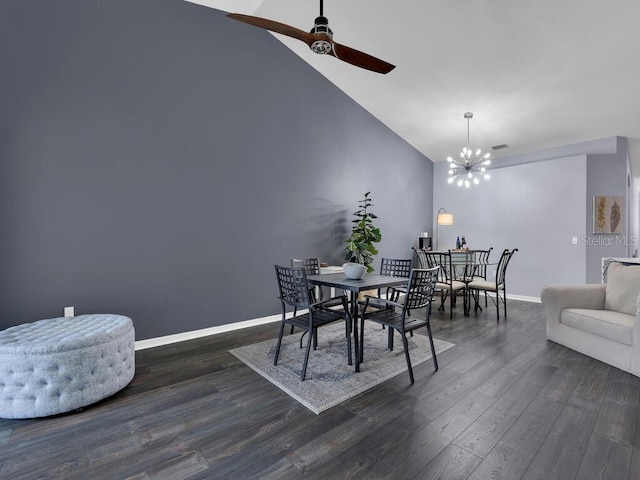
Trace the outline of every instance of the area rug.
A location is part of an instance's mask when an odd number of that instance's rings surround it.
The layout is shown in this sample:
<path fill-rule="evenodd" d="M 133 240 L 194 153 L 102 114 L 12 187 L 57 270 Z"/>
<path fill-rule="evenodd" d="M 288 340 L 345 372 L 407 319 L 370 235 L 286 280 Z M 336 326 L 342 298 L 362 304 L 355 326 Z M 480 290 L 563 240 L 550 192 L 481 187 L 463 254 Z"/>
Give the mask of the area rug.
<path fill-rule="evenodd" d="M 233 355 L 315 413 L 318 414 L 399 374 L 406 375 L 407 384 L 410 383 L 400 335 L 395 333 L 393 352 L 387 349 L 387 330 L 383 330 L 379 325 L 366 322 L 365 327 L 365 341 L 364 360 L 359 373 L 354 372 L 354 367 L 347 364 L 347 344 L 344 324 L 338 323 L 323 327 L 319 329 L 317 350 L 311 350 L 305 381 L 301 382 L 300 377 L 307 337 L 303 338 L 303 349 L 299 345 L 301 333 L 288 335 L 289 326 L 286 326 L 277 367 L 272 365 L 278 338 L 230 350 Z M 408 338 L 411 359 L 414 370 L 416 366 L 432 358 L 428 337 L 417 333 Z M 434 339 L 434 343 L 437 355 L 455 346 L 454 344 Z"/>

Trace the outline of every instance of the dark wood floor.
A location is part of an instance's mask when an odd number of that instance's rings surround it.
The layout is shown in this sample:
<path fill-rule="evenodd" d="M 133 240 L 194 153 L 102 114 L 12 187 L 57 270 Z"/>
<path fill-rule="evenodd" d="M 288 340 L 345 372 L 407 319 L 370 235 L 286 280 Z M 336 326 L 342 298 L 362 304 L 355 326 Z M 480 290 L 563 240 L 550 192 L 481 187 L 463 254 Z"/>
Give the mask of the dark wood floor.
<path fill-rule="evenodd" d="M 334 479 L 339 478 L 396 479 L 624 479 L 640 479 L 640 379 L 545 340 L 543 309 L 539 304 L 510 301 L 509 319 L 496 324 L 494 308 L 472 317 L 461 316 L 461 305 L 453 320 L 436 311 L 433 316 L 434 336 L 458 345 L 439 356 L 440 370 L 434 373 L 431 361 L 415 367 L 416 383 L 411 387 L 406 373 L 317 416 L 227 353 L 230 348 L 274 337 L 278 327 L 273 324 L 136 352 L 136 377 L 127 388 L 115 396 L 77 413 L 36 420 L 0 420 L 0 479 L 72 478 L 87 479 L 159 478 L 163 479 L 264 478 Z"/>

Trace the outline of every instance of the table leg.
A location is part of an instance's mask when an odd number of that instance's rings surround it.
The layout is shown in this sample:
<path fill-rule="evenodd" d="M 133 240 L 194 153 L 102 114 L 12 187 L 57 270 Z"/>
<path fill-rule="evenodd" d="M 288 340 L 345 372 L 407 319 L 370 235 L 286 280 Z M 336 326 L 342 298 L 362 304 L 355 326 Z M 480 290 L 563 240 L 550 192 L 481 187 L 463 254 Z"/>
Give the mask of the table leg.
<path fill-rule="evenodd" d="M 470 308 L 471 296 L 470 291 L 465 285 L 464 298 L 464 315 L 466 316 L 470 316 Z"/>
<path fill-rule="evenodd" d="M 358 321 L 359 317 L 358 310 L 358 293 L 351 291 L 350 293 L 351 297 L 352 307 L 353 334 L 354 340 L 355 362 L 355 371 L 358 372 L 360 371 L 360 351 L 358 329 Z"/>
<path fill-rule="evenodd" d="M 353 365 L 352 356 L 351 334 L 352 328 L 352 321 L 353 321 L 349 313 L 345 327 L 346 331 L 345 333 L 345 337 L 347 341 L 348 357 L 348 364 L 349 366 Z"/>

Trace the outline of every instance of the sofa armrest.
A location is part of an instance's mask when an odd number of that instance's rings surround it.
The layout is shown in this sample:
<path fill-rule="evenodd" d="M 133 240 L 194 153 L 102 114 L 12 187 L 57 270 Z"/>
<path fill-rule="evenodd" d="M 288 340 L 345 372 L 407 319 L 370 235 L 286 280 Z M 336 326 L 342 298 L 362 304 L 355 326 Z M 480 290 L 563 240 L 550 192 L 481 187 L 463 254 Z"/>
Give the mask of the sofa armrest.
<path fill-rule="evenodd" d="M 578 308 L 599 310 L 603 310 L 605 305 L 605 300 L 606 284 L 586 284 L 581 285 L 561 285 L 545 286 L 541 292 L 541 300 L 544 306 L 547 317 L 547 323 L 552 322 L 559 323 L 561 310 L 568 308 Z"/>

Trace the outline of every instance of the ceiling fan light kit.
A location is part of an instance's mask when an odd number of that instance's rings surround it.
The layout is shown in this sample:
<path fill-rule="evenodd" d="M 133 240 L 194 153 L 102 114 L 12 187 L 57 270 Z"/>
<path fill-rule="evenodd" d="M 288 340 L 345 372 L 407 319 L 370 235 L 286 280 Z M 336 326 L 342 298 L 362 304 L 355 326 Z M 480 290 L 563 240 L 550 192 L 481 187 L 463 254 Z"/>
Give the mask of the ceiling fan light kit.
<path fill-rule="evenodd" d="M 486 180 L 490 180 L 490 175 L 486 172 L 486 168 L 491 162 L 489 158 L 491 154 L 487 153 L 483 155 L 481 149 L 478 149 L 474 152 L 469 145 L 469 123 L 471 118 L 473 118 L 473 113 L 468 112 L 463 115 L 467 122 L 467 146 L 463 148 L 460 154 L 460 160 L 455 160 L 451 157 L 446 158 L 449 163 L 449 173 L 448 183 L 451 184 L 455 182 L 457 186 L 464 186 L 468 189 L 472 184 L 479 185 L 481 176 Z"/>
<path fill-rule="evenodd" d="M 229 18 L 293 38 L 301 41 L 307 44 L 313 52 L 323 55 L 331 55 L 340 60 L 350 64 L 373 72 L 387 74 L 396 67 L 389 63 L 365 53 L 337 43 L 333 41 L 333 33 L 328 25 L 328 20 L 323 14 L 323 0 L 320 0 L 320 15 L 315 19 L 314 26 L 309 33 L 294 27 L 271 20 L 253 16 L 234 13 L 227 14 Z"/>
<path fill-rule="evenodd" d="M 333 36 L 333 32 L 328 26 L 328 19 L 322 15 L 315 19 L 314 28 L 309 32 L 312 34 L 321 34 L 327 36 L 329 40 L 326 39 L 319 39 L 313 42 L 310 47 L 313 52 L 319 54 L 331 54 L 332 46 L 330 42 Z"/>

